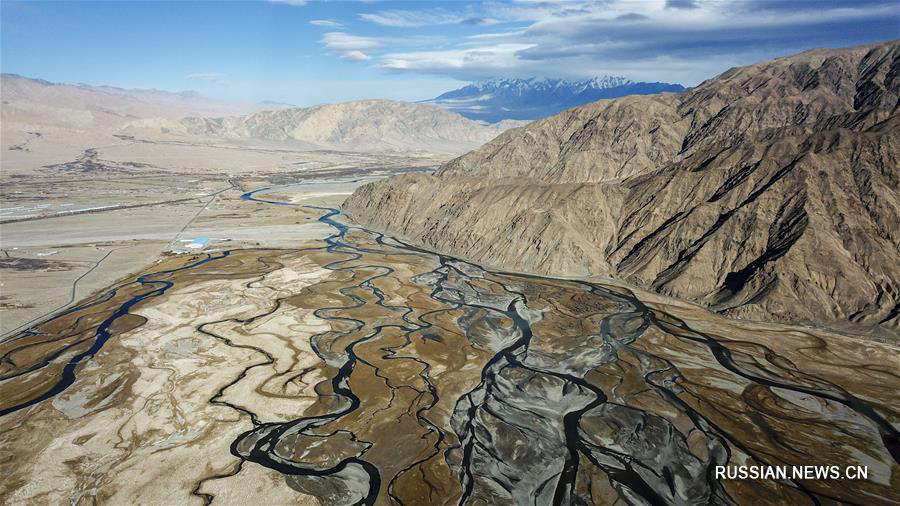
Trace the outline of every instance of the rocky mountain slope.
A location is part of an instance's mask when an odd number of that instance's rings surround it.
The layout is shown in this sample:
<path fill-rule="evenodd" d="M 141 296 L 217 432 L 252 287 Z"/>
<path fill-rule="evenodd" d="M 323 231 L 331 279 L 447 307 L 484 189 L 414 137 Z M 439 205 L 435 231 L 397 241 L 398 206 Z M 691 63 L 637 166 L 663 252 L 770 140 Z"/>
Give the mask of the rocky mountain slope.
<path fill-rule="evenodd" d="M 493 138 L 509 125 L 486 126 L 435 106 L 385 100 L 366 100 L 301 108 L 294 108 L 260 112 L 246 116 L 221 117 L 215 118 L 193 117 L 176 120 L 147 120 L 136 122 L 129 126 L 129 130 L 138 134 L 152 132 L 175 136 L 185 136 L 236 141 L 261 141 L 349 151 L 420 151 L 458 154 L 474 148 Z"/>
<path fill-rule="evenodd" d="M 510 269 L 565 275 L 610 275 L 671 295 L 698 301 L 734 317 L 820 324 L 897 335 L 900 324 L 900 114 L 900 43 L 896 42 L 839 50 L 816 50 L 728 71 L 684 93 L 634 97 L 598 102 L 508 131 L 481 148 L 445 164 L 435 175 L 405 176 L 363 186 L 343 204 L 352 220 L 402 236 L 422 245 Z"/>
<path fill-rule="evenodd" d="M 547 78 L 511 79 L 496 79 L 475 83 L 443 94 L 426 102 L 443 107 L 469 118 L 492 123 L 506 119 L 533 120 L 559 113 L 565 109 L 602 99 L 618 98 L 630 95 L 644 95 L 665 92 L 679 92 L 684 90 L 683 85 L 664 83 L 634 82 L 620 76 L 604 76 L 581 81 Z"/>

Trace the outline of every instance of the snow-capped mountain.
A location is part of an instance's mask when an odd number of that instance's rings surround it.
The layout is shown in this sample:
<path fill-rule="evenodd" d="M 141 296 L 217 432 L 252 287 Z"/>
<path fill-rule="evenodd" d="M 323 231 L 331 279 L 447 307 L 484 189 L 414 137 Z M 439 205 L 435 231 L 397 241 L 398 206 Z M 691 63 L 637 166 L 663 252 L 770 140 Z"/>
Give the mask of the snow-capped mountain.
<path fill-rule="evenodd" d="M 459 89 L 448 92 L 425 102 L 437 105 L 458 113 L 468 118 L 492 123 L 506 119 L 529 120 L 550 116 L 568 108 L 602 99 L 616 98 L 628 95 L 683 91 L 684 87 L 679 84 L 636 82 L 620 76 L 603 76 L 581 81 L 551 78 L 505 79 L 494 79 L 474 83 Z"/>
<path fill-rule="evenodd" d="M 455 94 L 458 92 L 475 90 L 479 92 L 490 92 L 507 91 L 522 94 L 530 91 L 569 90 L 577 92 L 592 89 L 605 89 L 634 84 L 634 82 L 624 77 L 618 76 L 603 76 L 581 81 L 572 81 L 564 79 L 540 78 L 534 77 L 526 79 L 513 78 L 509 79 L 495 79 L 477 82 L 458 90 L 446 93 L 442 96 Z"/>

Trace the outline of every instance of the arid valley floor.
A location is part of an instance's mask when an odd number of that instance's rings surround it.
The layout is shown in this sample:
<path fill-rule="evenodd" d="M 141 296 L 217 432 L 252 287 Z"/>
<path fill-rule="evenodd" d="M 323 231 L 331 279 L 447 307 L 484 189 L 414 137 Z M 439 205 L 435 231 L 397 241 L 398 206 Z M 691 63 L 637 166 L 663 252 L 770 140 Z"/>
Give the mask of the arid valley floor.
<path fill-rule="evenodd" d="M 261 245 L 285 247 L 302 238 L 322 238 L 326 226 L 295 227 L 311 219 L 285 207 L 248 207 L 238 197 L 248 189 L 307 181 L 307 191 L 296 198 L 336 206 L 364 181 L 400 172 L 422 170 L 436 163 L 430 158 L 329 152 L 299 152 L 282 149 L 242 148 L 231 146 L 186 145 L 118 139 L 114 145 L 81 150 L 61 149 L 57 141 L 25 151 L 13 150 L 2 154 L 5 167 L 0 188 L 2 240 L 0 247 L 1 335 L 25 327 L 50 311 L 72 303 L 157 259 L 164 252 L 185 252 L 200 248 L 222 249 Z"/>
<path fill-rule="evenodd" d="M 1 342 L 0 496 L 4 503 L 279 504 L 542 504 L 695 503 L 893 504 L 898 490 L 896 348 L 799 328 L 727 320 L 692 305 L 598 281 L 545 278 L 483 270 L 476 265 L 411 247 L 388 237 L 344 223 L 334 206 L 347 186 L 334 182 L 354 175 L 326 173 L 323 180 L 294 184 L 256 179 L 234 184 L 200 178 L 172 199 L 193 193 L 190 203 L 115 211 L 131 218 L 120 225 L 136 235 L 129 243 L 100 241 L 88 248 L 64 234 L 87 230 L 99 213 L 18 223 L 47 227 L 54 244 L 22 243 L 35 262 L 52 262 L 36 255 L 47 247 L 69 261 L 83 254 L 86 264 L 106 250 L 128 253 L 84 290 L 117 280 L 49 320 Z M 804 465 L 813 457 L 837 465 L 866 464 L 870 479 L 857 481 L 800 480 L 749 482 L 712 479 L 711 466 L 723 464 Z M 50 286 L 65 286 L 79 271 L 50 269 L 40 277 Z M 170 252 L 139 273 L 124 276 L 142 250 L 148 260 L 164 247 Z M 146 230 L 146 213 L 171 212 L 170 229 Z M 210 240 L 192 247 L 201 234 Z"/>

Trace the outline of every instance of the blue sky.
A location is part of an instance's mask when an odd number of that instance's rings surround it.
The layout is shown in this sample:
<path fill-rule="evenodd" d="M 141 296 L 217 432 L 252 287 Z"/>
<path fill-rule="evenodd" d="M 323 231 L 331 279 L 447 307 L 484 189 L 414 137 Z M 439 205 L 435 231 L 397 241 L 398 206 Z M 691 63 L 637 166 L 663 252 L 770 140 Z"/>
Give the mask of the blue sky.
<path fill-rule="evenodd" d="M 225 2 L 160 2 L 121 1 L 0 2 L 0 70 L 57 82 L 98 84 L 177 91 L 191 89 L 218 98 L 249 101 L 273 100 L 301 105 L 366 98 L 427 99 L 476 79 L 536 76 L 586 78 L 604 74 L 623 75 L 635 80 L 676 82 L 692 86 L 731 67 L 817 47 L 840 47 L 900 38 L 900 3 L 896 0 L 835 0 L 805 1 L 763 0 L 605 0 L 593 2 L 545 2 L 533 0 L 472 2 L 291 1 Z"/>

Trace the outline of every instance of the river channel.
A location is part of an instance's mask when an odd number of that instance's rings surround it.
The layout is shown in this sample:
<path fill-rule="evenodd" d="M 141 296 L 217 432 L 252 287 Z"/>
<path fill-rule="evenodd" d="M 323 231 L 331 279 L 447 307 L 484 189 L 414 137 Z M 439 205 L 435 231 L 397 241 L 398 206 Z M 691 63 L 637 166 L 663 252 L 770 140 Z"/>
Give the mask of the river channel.
<path fill-rule="evenodd" d="M 197 480 L 189 498 L 215 504 L 218 497 L 204 488 L 215 480 L 237 478 L 250 465 L 277 472 L 298 496 L 316 498 L 321 504 L 536 504 L 897 504 L 900 487 L 897 356 L 869 351 L 864 345 L 798 328 L 721 323 L 719 317 L 691 321 L 622 287 L 592 282 L 495 271 L 343 222 L 339 210 L 305 206 L 335 231 L 321 241 L 293 250 L 235 250 L 187 257 L 115 288 L 1 344 L 0 425 L 8 436 L 17 430 L 10 418 L 26 419 L 78 382 L 81 372 L 116 336 L 139 332 L 149 321 L 132 310 L 165 299 L 168 290 L 217 279 L 237 280 L 250 290 L 296 259 L 305 258 L 324 274 L 299 290 L 274 290 L 266 310 L 189 324 L 192 339 L 240 349 L 257 357 L 217 386 L 207 403 L 232 412 L 243 424 L 227 448 L 236 465 Z M 280 360 L 264 341 L 249 340 L 251 329 L 292 310 L 322 323 L 320 331 L 276 336 L 299 350 L 298 339 L 311 351 L 303 363 L 255 380 Z M 816 479 L 728 480 L 716 475 L 721 466 L 804 466 L 866 467 L 867 479 Z M 230 393 L 256 380 L 248 394 L 274 398 L 311 397 L 294 413 L 276 417 L 254 408 L 254 402 Z M 295 205 L 264 195 L 279 189 L 265 188 L 241 195 L 248 205 Z"/>

